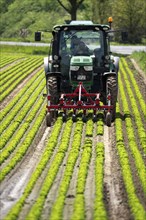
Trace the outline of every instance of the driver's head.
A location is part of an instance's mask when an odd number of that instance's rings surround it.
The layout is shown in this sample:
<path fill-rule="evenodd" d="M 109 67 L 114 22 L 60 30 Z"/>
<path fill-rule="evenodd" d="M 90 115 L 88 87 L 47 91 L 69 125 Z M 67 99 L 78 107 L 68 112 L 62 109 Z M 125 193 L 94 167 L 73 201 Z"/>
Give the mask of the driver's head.
<path fill-rule="evenodd" d="M 72 43 L 76 45 L 77 44 L 79 44 L 80 40 L 75 34 L 72 38 Z"/>

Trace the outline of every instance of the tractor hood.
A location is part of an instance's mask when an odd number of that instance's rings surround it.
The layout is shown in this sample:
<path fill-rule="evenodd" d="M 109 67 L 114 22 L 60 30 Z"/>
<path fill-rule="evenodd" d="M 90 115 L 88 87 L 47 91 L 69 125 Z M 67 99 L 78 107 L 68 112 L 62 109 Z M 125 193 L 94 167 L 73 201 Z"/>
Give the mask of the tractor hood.
<path fill-rule="evenodd" d="M 72 87 L 76 87 L 77 86 L 79 82 L 83 82 L 84 86 L 87 90 L 91 90 L 90 89 L 93 83 L 93 61 L 91 57 L 89 56 L 74 56 L 71 58 L 70 67 L 70 72 L 69 77 L 70 75 L 70 80 Z"/>
<path fill-rule="evenodd" d="M 91 57 L 89 56 L 73 56 L 71 59 L 70 65 L 73 66 L 93 66 L 93 61 Z"/>

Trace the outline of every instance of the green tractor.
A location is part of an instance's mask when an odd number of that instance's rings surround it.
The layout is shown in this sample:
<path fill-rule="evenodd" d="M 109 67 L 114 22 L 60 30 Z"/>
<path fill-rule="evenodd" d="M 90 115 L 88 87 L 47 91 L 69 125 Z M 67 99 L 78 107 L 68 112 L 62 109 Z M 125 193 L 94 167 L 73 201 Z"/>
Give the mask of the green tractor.
<path fill-rule="evenodd" d="M 73 116 L 72 114 L 73 121 L 76 121 L 76 114 L 79 109 L 83 109 L 83 120 L 87 121 L 87 113 L 89 109 L 93 109 L 93 121 L 97 120 L 97 110 L 103 110 L 105 114 L 105 122 L 107 126 L 111 126 L 111 122 L 114 121 L 115 117 L 116 105 L 118 89 L 118 79 L 119 57 L 115 57 L 111 54 L 109 41 L 110 37 L 109 37 L 111 30 L 111 19 L 109 25 L 94 24 L 90 21 L 71 21 L 70 24 L 57 25 L 53 27 L 52 35 L 53 37 L 50 47 L 50 52 L 49 56 L 44 58 L 44 64 L 46 80 L 47 100 L 47 113 L 46 118 L 47 126 L 51 126 L 52 123 L 57 116 L 58 111 L 63 111 L 63 120 L 66 121 L 68 110 L 73 109 Z M 40 40 L 40 32 L 36 32 L 36 40 Z"/>

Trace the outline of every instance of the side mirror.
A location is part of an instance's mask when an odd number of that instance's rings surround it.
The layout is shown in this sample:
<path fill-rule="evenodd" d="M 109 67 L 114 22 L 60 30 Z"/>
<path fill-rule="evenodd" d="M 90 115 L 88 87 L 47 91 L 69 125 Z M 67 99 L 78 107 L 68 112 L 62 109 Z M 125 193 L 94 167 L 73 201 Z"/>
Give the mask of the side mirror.
<path fill-rule="evenodd" d="M 41 41 L 41 32 L 35 32 L 35 41 Z"/>
<path fill-rule="evenodd" d="M 122 32 L 121 34 L 122 42 L 127 42 L 128 40 L 128 32 Z"/>

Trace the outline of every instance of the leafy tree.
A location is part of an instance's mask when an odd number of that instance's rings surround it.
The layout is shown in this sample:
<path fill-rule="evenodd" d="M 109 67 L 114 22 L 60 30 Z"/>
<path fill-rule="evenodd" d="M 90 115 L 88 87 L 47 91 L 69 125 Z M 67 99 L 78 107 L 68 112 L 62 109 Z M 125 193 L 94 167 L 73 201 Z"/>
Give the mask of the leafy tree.
<path fill-rule="evenodd" d="M 76 20 L 77 18 L 77 10 L 80 8 L 81 4 L 85 1 L 83 0 L 66 0 L 66 3 L 65 1 L 57 0 L 60 5 L 65 9 L 65 11 L 71 15 L 71 20 Z"/>
<path fill-rule="evenodd" d="M 112 13 L 112 9 L 111 6 L 112 8 L 111 1 L 109 0 L 92 0 L 92 13 L 93 11 L 92 18 L 93 22 L 96 23 L 106 24 L 107 22 L 108 17 L 110 17 Z"/>
<path fill-rule="evenodd" d="M 107 18 L 112 15 L 113 19 L 113 25 L 112 25 L 114 29 L 119 29 L 124 31 L 128 31 L 129 43 L 138 43 L 142 41 L 142 38 L 146 37 L 146 12 L 146 0 L 86 0 L 59 0 L 55 1 L 49 0 L 22 0 L 24 1 L 16 0 L 0 0 L 1 13 L 0 28 L 0 33 L 1 37 L 8 38 L 17 38 L 21 35 L 26 36 L 30 39 L 34 39 L 34 32 L 37 30 L 52 30 L 52 27 L 56 24 L 62 24 L 66 20 L 77 20 L 75 19 L 84 20 L 91 20 L 95 23 L 107 24 Z M 119 42 L 121 38 L 116 34 L 116 40 Z"/>
<path fill-rule="evenodd" d="M 124 31 L 127 31 L 128 33 L 128 42 L 133 43 L 140 43 L 142 39 L 142 35 L 144 35 L 144 31 L 146 27 L 144 21 L 144 16 L 145 0 L 121 0 L 119 1 L 115 0 L 113 6 L 113 15 L 115 28 L 118 28 Z"/>
<path fill-rule="evenodd" d="M 43 30 L 43 29 L 47 30 L 51 30 L 53 25 L 55 25 L 58 20 L 59 23 L 60 15 L 62 19 L 66 16 L 61 12 L 64 11 L 61 7 L 58 7 L 58 3 L 57 2 L 53 4 L 51 0 L 37 0 L 39 1 L 31 0 L 23 0 L 25 1 L 14 0 L 14 2 L 8 6 L 8 11 L 2 14 L 1 18 L 0 27 L 0 33 L 2 37 L 7 37 L 5 38 L 14 37 L 18 37 L 23 35 L 22 32 L 26 32 L 28 36 L 35 32 L 37 30 Z M 54 13 L 55 15 L 55 20 L 54 17 Z"/>
<path fill-rule="evenodd" d="M 6 12 L 8 10 L 8 6 L 14 2 L 16 0 L 0 0 L 0 4 L 1 12 L 2 13 Z"/>

